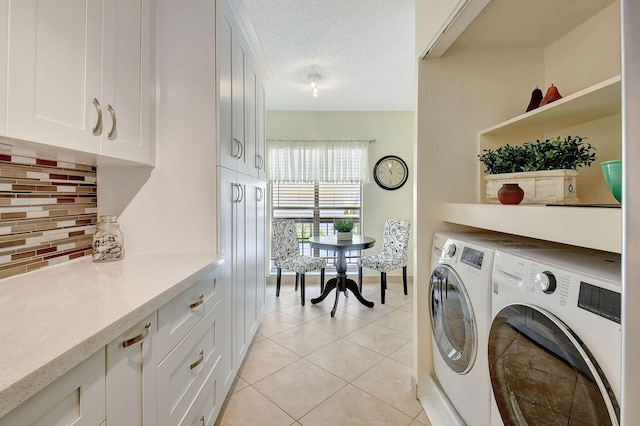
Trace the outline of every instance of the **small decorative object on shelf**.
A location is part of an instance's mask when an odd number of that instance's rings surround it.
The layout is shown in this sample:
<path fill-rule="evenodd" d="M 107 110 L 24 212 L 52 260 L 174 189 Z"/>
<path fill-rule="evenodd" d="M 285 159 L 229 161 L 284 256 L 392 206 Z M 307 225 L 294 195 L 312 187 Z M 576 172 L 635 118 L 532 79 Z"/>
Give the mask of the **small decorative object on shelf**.
<path fill-rule="evenodd" d="M 500 203 L 505 204 L 520 204 L 524 198 L 524 193 L 523 189 L 519 187 L 518 183 L 506 183 L 498 190 L 497 195 Z"/>
<path fill-rule="evenodd" d="M 119 227 L 116 216 L 102 215 L 96 226 L 96 231 L 93 237 L 93 252 L 92 257 L 94 262 L 108 262 L 120 260 L 124 258 L 124 236 Z"/>
<path fill-rule="evenodd" d="M 607 186 L 612 194 L 618 202 L 622 202 L 622 163 L 620 159 L 607 161 L 601 163 L 601 167 L 604 179 Z"/>
<path fill-rule="evenodd" d="M 539 106 L 543 106 L 549 103 L 553 102 L 562 98 L 557 88 L 552 84 L 548 89 L 546 93 Z"/>
<path fill-rule="evenodd" d="M 352 229 L 353 231 L 354 224 L 353 220 L 349 219 L 344 219 L 340 220 L 336 220 L 334 224 L 334 228 L 336 231 L 336 236 L 337 240 L 351 240 L 353 237 Z"/>
<path fill-rule="evenodd" d="M 539 107 L 541 102 L 543 98 L 543 95 L 541 90 L 537 85 L 536 87 L 532 92 L 530 102 L 526 110 L 526 112 L 536 109 Z"/>

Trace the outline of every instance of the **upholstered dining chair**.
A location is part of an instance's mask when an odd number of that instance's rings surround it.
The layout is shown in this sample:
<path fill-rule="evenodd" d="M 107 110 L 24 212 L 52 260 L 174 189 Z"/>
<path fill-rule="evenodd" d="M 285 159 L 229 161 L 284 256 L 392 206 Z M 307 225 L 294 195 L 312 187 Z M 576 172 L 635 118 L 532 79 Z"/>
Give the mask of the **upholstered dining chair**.
<path fill-rule="evenodd" d="M 381 303 L 385 304 L 385 296 L 387 272 L 400 268 L 402 268 L 403 278 L 404 294 L 407 295 L 407 267 L 408 257 L 407 250 L 411 224 L 409 220 L 386 220 L 384 228 L 383 237 L 382 250 L 380 254 L 361 257 L 358 262 L 358 281 L 360 290 L 362 290 L 363 274 L 363 267 L 375 270 L 381 272 Z"/>
<path fill-rule="evenodd" d="M 298 239 L 294 221 L 289 219 L 277 219 L 273 221 L 273 238 L 272 242 L 275 250 L 275 265 L 277 269 L 276 297 L 279 297 L 281 282 L 281 270 L 284 269 L 296 272 L 295 290 L 298 291 L 298 282 L 300 283 L 301 297 L 301 305 L 305 306 L 305 273 L 314 270 L 320 269 L 320 281 L 321 293 L 324 289 L 324 279 L 326 263 L 325 258 L 300 255 L 298 245 Z"/>

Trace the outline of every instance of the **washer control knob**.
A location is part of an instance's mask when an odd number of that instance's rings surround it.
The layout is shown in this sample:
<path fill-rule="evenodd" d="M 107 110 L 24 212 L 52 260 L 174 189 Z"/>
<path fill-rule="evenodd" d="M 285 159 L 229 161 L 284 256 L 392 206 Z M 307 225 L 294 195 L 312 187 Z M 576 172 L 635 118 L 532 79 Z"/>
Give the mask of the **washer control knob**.
<path fill-rule="evenodd" d="M 455 255 L 457 249 L 455 243 L 451 243 L 445 247 L 445 254 L 449 257 L 451 257 Z"/>
<path fill-rule="evenodd" d="M 538 273 L 535 278 L 535 281 L 538 286 L 544 293 L 549 294 L 553 293 L 556 288 L 556 279 L 552 272 L 547 271 L 543 271 L 545 272 Z"/>

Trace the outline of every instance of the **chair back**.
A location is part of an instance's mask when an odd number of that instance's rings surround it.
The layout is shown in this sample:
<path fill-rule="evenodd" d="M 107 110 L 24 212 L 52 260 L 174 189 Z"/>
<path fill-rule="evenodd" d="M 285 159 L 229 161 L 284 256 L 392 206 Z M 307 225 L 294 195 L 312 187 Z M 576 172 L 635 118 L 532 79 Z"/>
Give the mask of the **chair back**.
<path fill-rule="evenodd" d="M 284 259 L 299 254 L 298 240 L 294 221 L 290 219 L 277 219 L 273 221 L 273 236 L 272 243 L 275 253 L 276 260 Z"/>
<path fill-rule="evenodd" d="M 383 235 L 382 254 L 388 256 L 395 258 L 401 258 L 404 265 L 406 265 L 408 258 L 407 249 L 408 251 L 408 242 L 410 233 L 411 223 L 409 220 L 386 220 Z"/>

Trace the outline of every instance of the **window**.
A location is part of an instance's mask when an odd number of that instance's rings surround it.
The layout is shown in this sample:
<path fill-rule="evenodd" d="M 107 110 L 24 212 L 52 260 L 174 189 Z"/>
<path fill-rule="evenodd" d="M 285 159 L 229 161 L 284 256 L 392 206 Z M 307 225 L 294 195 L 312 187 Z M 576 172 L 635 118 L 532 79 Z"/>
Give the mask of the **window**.
<path fill-rule="evenodd" d="M 301 255 L 326 257 L 330 265 L 335 258 L 332 251 L 313 249 L 309 246 L 308 238 L 313 235 L 334 235 L 333 225 L 335 220 L 347 217 L 355 221 L 354 233 L 362 234 L 361 218 L 362 208 L 362 185 L 358 183 L 270 183 L 271 201 L 271 218 L 276 219 L 293 219 L 297 225 L 298 237 Z M 351 251 L 346 253 L 348 267 L 354 269 L 361 251 Z M 272 262 L 272 271 L 275 269 Z"/>
<path fill-rule="evenodd" d="M 268 145 L 268 171 L 272 219 L 292 219 L 297 223 L 298 237 L 301 254 L 326 257 L 329 265 L 334 264 L 335 256 L 333 252 L 311 248 L 307 239 L 312 235 L 334 235 L 333 225 L 337 219 L 350 218 L 355 222 L 354 233 L 362 234 L 362 184 L 367 182 L 369 174 L 368 161 L 368 144 L 372 141 L 280 140 L 269 140 Z M 346 253 L 348 267 L 354 268 L 361 251 L 351 251 Z M 271 270 L 275 269 L 272 261 Z"/>

